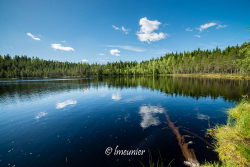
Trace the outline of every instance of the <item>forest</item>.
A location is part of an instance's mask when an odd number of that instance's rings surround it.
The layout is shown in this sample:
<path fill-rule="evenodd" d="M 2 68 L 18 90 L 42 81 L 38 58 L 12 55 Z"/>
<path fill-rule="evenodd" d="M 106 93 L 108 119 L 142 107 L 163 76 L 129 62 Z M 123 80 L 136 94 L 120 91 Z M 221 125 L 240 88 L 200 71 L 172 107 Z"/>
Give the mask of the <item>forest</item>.
<path fill-rule="evenodd" d="M 229 80 L 205 78 L 177 77 L 156 77 L 146 76 L 134 77 L 126 76 L 124 77 L 103 77 L 91 79 L 73 79 L 57 80 L 53 80 L 53 84 L 54 86 L 48 87 L 48 84 L 52 84 L 51 79 L 46 79 L 37 81 L 26 81 L 25 84 L 2 84 L 0 88 L 0 99 L 4 100 L 10 97 L 15 97 L 18 99 L 19 95 L 26 98 L 31 100 L 39 95 L 39 98 L 48 92 L 50 92 L 54 94 L 62 92 L 66 90 L 74 90 L 79 89 L 83 91 L 90 89 L 91 87 L 96 88 L 106 86 L 115 88 L 119 89 L 123 89 L 140 87 L 157 91 L 173 96 L 179 95 L 182 96 L 192 97 L 197 99 L 203 97 L 210 97 L 214 99 L 221 97 L 227 100 L 232 101 L 239 101 L 242 99 L 242 95 L 250 97 L 250 80 Z M 62 82 L 61 86 L 55 86 L 61 84 Z"/>
<path fill-rule="evenodd" d="M 209 73 L 216 74 L 250 74 L 250 42 L 246 42 L 239 46 L 229 46 L 223 50 L 218 47 L 212 50 L 202 50 L 198 49 L 190 52 L 169 53 L 162 57 L 146 61 L 138 62 L 133 61 L 131 62 L 115 62 L 104 64 L 96 64 L 64 62 L 49 60 L 45 60 L 33 57 L 32 58 L 25 56 L 20 56 L 0 55 L 0 78 L 15 78 L 38 77 L 43 78 L 48 77 L 52 78 L 59 77 L 77 77 L 100 76 L 138 75 L 142 76 L 146 75 L 179 74 L 192 74 L 199 73 L 205 74 Z"/>

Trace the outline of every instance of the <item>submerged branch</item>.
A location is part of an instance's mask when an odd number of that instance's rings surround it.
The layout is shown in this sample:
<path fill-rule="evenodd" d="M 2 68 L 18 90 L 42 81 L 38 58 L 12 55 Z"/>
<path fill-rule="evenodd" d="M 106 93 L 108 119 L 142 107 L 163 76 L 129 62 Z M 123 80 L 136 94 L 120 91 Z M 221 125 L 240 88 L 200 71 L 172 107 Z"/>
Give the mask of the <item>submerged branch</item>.
<path fill-rule="evenodd" d="M 167 123 L 169 127 L 175 135 L 177 140 L 178 140 L 178 144 L 185 159 L 184 164 L 191 167 L 199 167 L 200 165 L 196 157 L 194 150 L 189 148 L 188 147 L 189 144 L 192 144 L 192 141 L 186 143 L 185 140 L 186 135 L 182 135 L 180 134 L 179 127 L 175 126 L 175 124 L 171 121 L 169 116 L 165 110 L 165 115 L 167 122 Z"/>
<path fill-rule="evenodd" d="M 191 134 L 192 135 L 198 138 L 212 148 L 213 148 L 213 145 L 211 144 L 206 140 L 200 136 L 186 129 L 181 129 L 184 131 Z"/>

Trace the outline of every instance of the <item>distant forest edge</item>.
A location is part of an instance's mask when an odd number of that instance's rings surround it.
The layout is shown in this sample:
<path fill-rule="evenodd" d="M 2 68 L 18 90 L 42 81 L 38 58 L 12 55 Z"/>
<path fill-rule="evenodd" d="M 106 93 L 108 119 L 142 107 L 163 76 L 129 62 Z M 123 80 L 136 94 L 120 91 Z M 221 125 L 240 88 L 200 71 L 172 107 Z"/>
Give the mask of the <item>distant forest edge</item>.
<path fill-rule="evenodd" d="M 104 64 L 95 64 L 79 63 L 63 62 L 48 60 L 44 60 L 37 58 L 30 58 L 26 56 L 16 56 L 12 57 L 9 55 L 0 55 L 0 78 L 13 78 L 36 77 L 75 77 L 98 76 L 130 75 L 150 75 L 173 74 L 194 74 L 198 73 L 211 74 L 250 74 L 250 42 L 246 42 L 239 46 L 231 46 L 222 50 L 218 48 L 211 50 L 200 50 L 200 49 L 189 52 L 173 53 L 169 53 L 159 58 L 140 62 L 116 62 Z"/>

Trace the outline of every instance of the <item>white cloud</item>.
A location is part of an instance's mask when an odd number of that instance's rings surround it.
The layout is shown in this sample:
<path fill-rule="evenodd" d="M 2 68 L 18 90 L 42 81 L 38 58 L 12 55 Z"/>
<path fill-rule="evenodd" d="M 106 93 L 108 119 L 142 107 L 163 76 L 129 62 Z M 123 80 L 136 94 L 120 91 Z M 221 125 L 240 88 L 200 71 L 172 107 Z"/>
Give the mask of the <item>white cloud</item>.
<path fill-rule="evenodd" d="M 60 102 L 56 104 L 56 109 L 61 109 L 67 107 L 69 105 L 73 105 L 77 104 L 77 101 L 75 100 L 65 100 L 67 101 Z"/>
<path fill-rule="evenodd" d="M 110 52 L 111 55 L 116 56 L 120 56 L 120 51 L 117 49 L 111 49 Z"/>
<path fill-rule="evenodd" d="M 37 120 L 47 115 L 47 113 L 45 112 L 41 112 L 39 113 L 35 116 L 35 120 L 36 118 Z"/>
<path fill-rule="evenodd" d="M 148 20 L 147 17 L 143 17 L 145 18 L 141 18 L 139 22 L 140 27 L 140 31 L 136 33 L 140 41 L 145 42 L 151 42 L 160 40 L 165 38 L 168 35 L 162 32 L 159 33 L 153 32 L 158 29 L 161 24 L 162 23 L 156 20 Z"/>
<path fill-rule="evenodd" d="M 192 28 L 188 27 L 185 29 L 185 31 L 190 32 L 194 31 L 193 30 Z"/>
<path fill-rule="evenodd" d="M 104 55 L 106 54 L 102 53 L 97 54 L 100 56 L 106 56 Z"/>
<path fill-rule="evenodd" d="M 207 23 L 199 26 L 198 30 L 201 32 L 209 28 L 216 26 L 216 29 L 219 29 L 228 27 L 228 25 L 224 25 L 214 22 L 209 22 L 211 23 Z"/>
<path fill-rule="evenodd" d="M 118 29 L 120 28 L 114 25 L 111 26 L 116 30 L 120 30 Z"/>
<path fill-rule="evenodd" d="M 86 59 L 82 59 L 81 62 L 86 63 L 89 61 Z"/>
<path fill-rule="evenodd" d="M 137 52 L 143 52 L 146 50 L 138 48 L 132 46 L 124 45 L 107 45 L 107 47 L 115 47 L 120 48 L 126 50 Z"/>
<path fill-rule="evenodd" d="M 38 37 L 37 37 L 31 33 L 26 33 L 26 35 L 30 37 L 34 40 L 42 40 Z"/>
<path fill-rule="evenodd" d="M 122 26 L 121 29 L 125 34 L 128 34 L 129 32 L 129 30 Z"/>
<path fill-rule="evenodd" d="M 223 25 L 219 24 L 216 28 L 217 29 L 225 28 L 229 26 L 227 25 Z"/>
<path fill-rule="evenodd" d="M 155 33 L 148 33 L 150 34 L 142 33 L 141 34 L 139 33 L 136 35 L 138 36 L 140 41 L 145 42 L 145 41 L 148 42 L 152 42 L 160 40 L 165 38 L 166 35 L 165 34 L 161 32 L 162 33 L 157 33 L 153 32 Z"/>
<path fill-rule="evenodd" d="M 156 106 L 141 106 L 140 109 L 139 113 L 142 118 L 142 120 L 140 124 L 141 127 L 144 128 L 148 128 L 148 127 L 153 125 L 156 126 L 160 124 L 159 118 L 155 116 L 157 115 L 155 114 L 160 114 L 165 112 L 164 108 Z"/>
<path fill-rule="evenodd" d="M 56 50 L 69 51 L 74 51 L 74 48 L 66 46 L 62 46 L 61 44 L 53 43 L 55 44 L 51 44 L 51 47 Z"/>
<path fill-rule="evenodd" d="M 196 36 L 194 37 L 201 38 L 201 35 L 195 34 L 197 35 L 193 35 Z"/>
<path fill-rule="evenodd" d="M 205 23 L 207 24 L 200 25 L 199 29 L 198 27 L 199 31 L 203 32 L 201 31 L 205 30 L 209 28 L 217 25 L 217 23 L 213 22 L 209 22 L 211 23 Z"/>
<path fill-rule="evenodd" d="M 139 22 L 140 27 L 141 25 L 140 32 L 145 33 L 150 33 L 158 29 L 160 24 L 161 24 L 159 21 L 155 20 L 151 21 L 153 20 L 148 20 L 147 17 L 143 17 L 145 18 L 141 18 Z"/>
<path fill-rule="evenodd" d="M 117 101 L 121 100 L 122 97 L 121 96 L 119 93 L 113 93 L 111 98 L 113 99 L 111 100 Z"/>
<path fill-rule="evenodd" d="M 129 29 L 128 29 L 123 26 L 119 27 L 114 25 L 111 26 L 116 30 L 122 31 L 123 33 L 128 34 L 129 33 Z"/>

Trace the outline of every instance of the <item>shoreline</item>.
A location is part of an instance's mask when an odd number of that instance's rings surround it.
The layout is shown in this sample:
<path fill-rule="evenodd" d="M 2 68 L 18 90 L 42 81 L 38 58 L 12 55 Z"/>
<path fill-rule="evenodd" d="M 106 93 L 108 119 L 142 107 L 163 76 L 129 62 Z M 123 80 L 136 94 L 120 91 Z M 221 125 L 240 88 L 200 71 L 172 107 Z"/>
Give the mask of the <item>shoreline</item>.
<path fill-rule="evenodd" d="M 177 73 L 175 74 L 163 74 L 153 75 L 149 74 L 143 75 L 110 75 L 94 76 L 96 75 L 90 76 L 70 76 L 52 77 L 34 77 L 10 78 L 0 78 L 0 80 L 24 80 L 31 79 L 29 80 L 46 79 L 82 79 L 87 78 L 106 77 L 125 77 L 129 76 L 138 77 L 164 77 L 168 76 L 175 77 L 181 77 L 198 78 L 223 79 L 242 80 L 250 80 L 250 74 L 222 74 L 216 73 L 218 74 L 206 73 L 208 74 L 200 73 L 194 73 L 186 74 L 188 73 L 179 74 L 181 73 Z"/>
<path fill-rule="evenodd" d="M 198 78 L 202 78 L 219 79 L 224 79 L 241 80 L 250 80 L 250 75 L 244 74 L 213 74 L 210 73 L 206 74 L 161 74 L 158 76 L 165 76 L 182 77 Z"/>
<path fill-rule="evenodd" d="M 250 101 L 243 99 L 239 104 L 234 107 L 227 110 L 228 120 L 227 124 L 218 125 L 211 129 L 208 129 L 208 134 L 215 139 L 214 147 L 214 151 L 218 153 L 219 161 L 217 162 L 205 162 L 201 167 L 229 167 L 233 166 L 237 167 L 248 166 L 250 165 L 249 156 L 250 147 L 249 140 L 249 135 L 250 131 L 249 129 L 250 121 L 249 123 L 250 117 Z"/>

